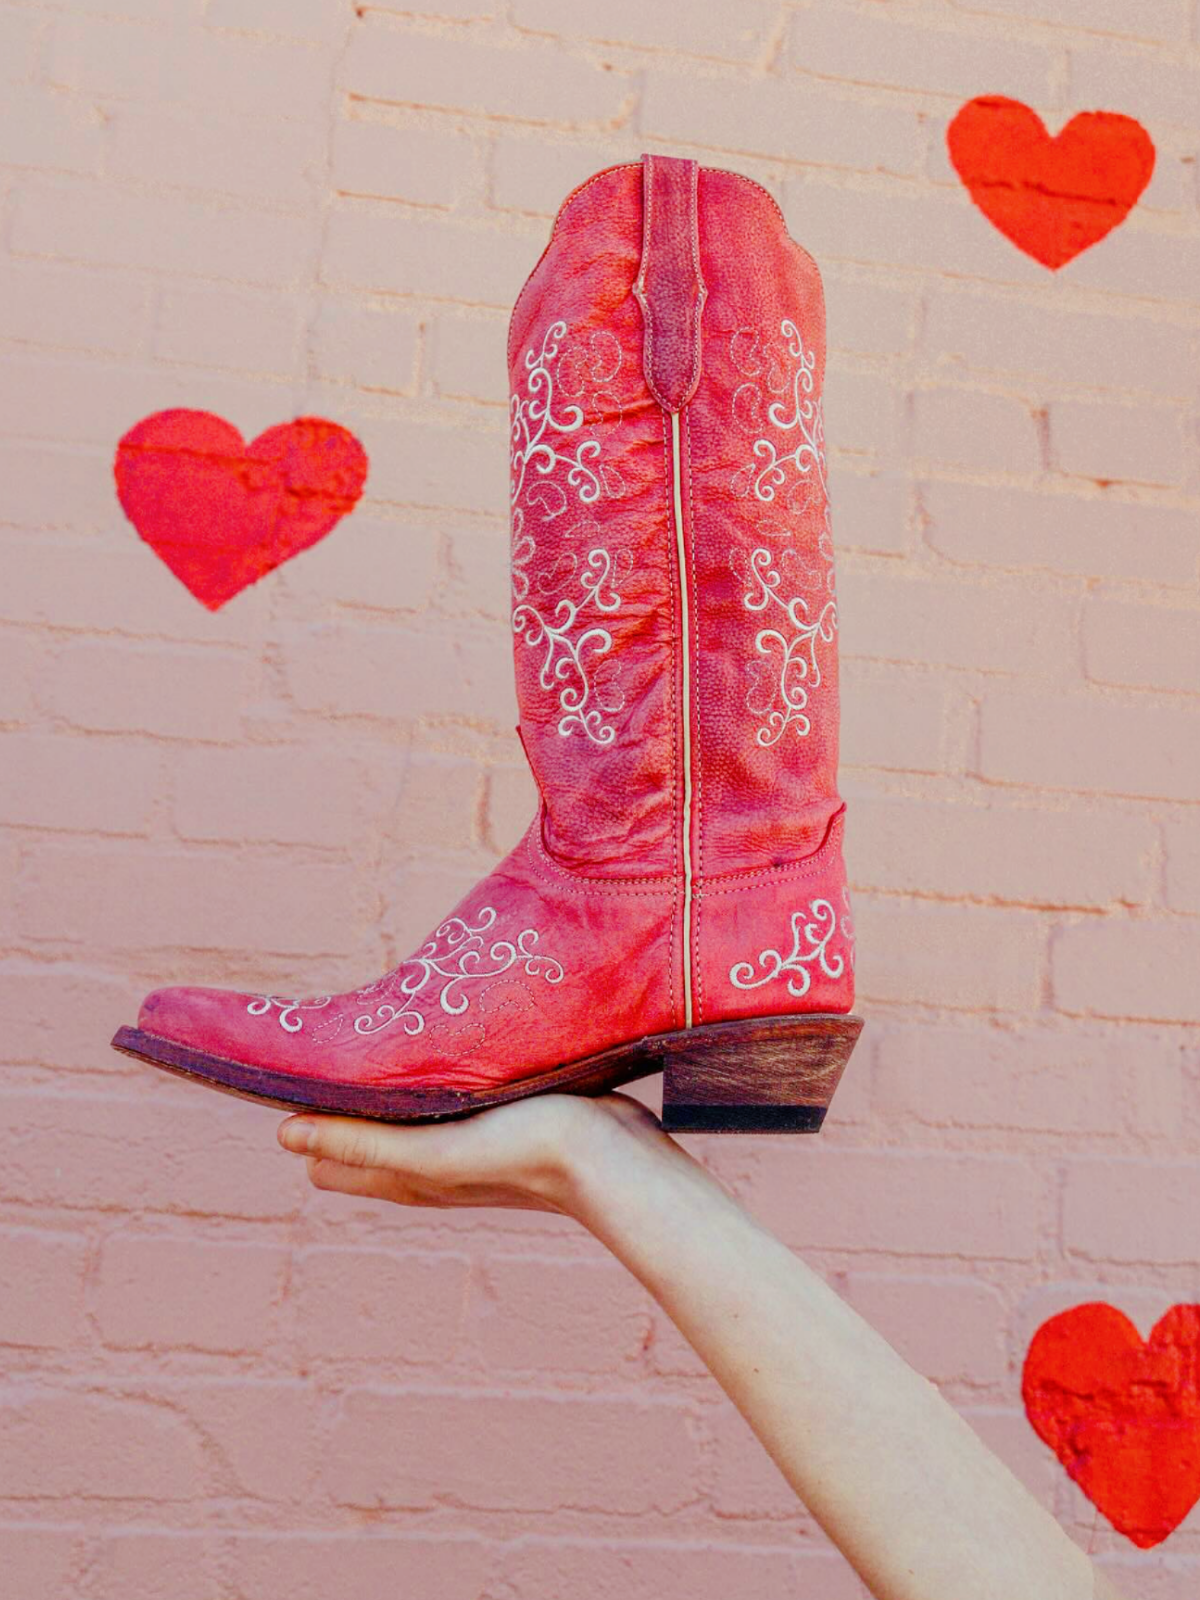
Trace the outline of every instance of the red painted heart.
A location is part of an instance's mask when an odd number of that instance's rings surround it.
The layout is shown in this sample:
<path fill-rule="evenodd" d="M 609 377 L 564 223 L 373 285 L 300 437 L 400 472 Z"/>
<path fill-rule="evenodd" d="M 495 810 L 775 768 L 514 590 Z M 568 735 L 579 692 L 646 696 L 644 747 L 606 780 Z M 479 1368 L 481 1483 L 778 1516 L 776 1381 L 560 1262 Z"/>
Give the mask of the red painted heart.
<path fill-rule="evenodd" d="M 1104 1302 L 1087 1303 L 1050 1318 L 1035 1334 L 1024 1362 L 1022 1393 L 1029 1421 L 1079 1487 L 1118 1530 L 1140 1548 L 1150 1548 L 1168 1537 L 1200 1499 L 1200 1305 L 1175 1305 L 1159 1320 L 1144 1343 L 1129 1317 Z"/>
<path fill-rule="evenodd" d="M 235 427 L 210 412 L 174 409 L 151 414 L 131 428 L 119 442 L 114 465 L 119 502 L 138 532 L 197 599 L 214 612 L 236 594 L 324 536 L 358 502 L 366 479 L 368 459 L 360 443 L 345 429 L 321 418 L 305 417 L 270 428 L 248 445 Z"/>
<path fill-rule="evenodd" d="M 1037 114 L 1024 104 L 997 94 L 971 99 L 958 111 L 946 131 L 950 158 L 976 205 L 1017 248 L 1055 270 L 1103 238 L 1125 219 L 1149 182 L 1155 163 L 1155 146 L 1144 128 L 1133 118 L 1110 112 L 1085 112 L 1074 115 L 1057 136 L 1051 137 Z"/>

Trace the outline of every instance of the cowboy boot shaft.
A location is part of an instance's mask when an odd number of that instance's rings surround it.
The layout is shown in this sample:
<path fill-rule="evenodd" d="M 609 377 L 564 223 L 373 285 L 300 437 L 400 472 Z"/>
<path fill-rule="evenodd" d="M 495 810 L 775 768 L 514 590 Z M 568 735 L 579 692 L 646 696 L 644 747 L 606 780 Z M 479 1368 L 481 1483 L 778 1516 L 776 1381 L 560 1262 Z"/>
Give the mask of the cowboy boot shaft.
<path fill-rule="evenodd" d="M 511 318 L 513 628 L 522 741 L 542 794 L 546 848 L 564 866 L 595 876 L 688 875 L 699 885 L 727 874 L 794 864 L 818 849 L 839 809 L 836 608 L 821 400 L 825 360 L 825 304 L 817 265 L 789 236 L 776 204 L 762 187 L 739 175 L 669 158 L 648 157 L 598 173 L 568 196 Z"/>

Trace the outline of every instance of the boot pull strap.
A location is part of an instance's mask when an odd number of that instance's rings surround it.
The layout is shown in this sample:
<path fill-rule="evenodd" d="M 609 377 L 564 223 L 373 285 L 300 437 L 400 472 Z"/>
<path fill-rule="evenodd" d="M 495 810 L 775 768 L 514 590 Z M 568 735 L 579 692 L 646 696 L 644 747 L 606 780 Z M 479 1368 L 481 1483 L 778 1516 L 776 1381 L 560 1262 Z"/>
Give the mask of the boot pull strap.
<path fill-rule="evenodd" d="M 698 233 L 698 164 L 695 160 L 643 154 L 643 242 L 639 273 L 633 288 L 644 318 L 643 364 L 648 387 L 658 402 L 668 413 L 680 411 L 693 397 L 701 374 L 700 324 L 707 291 L 701 272 Z"/>

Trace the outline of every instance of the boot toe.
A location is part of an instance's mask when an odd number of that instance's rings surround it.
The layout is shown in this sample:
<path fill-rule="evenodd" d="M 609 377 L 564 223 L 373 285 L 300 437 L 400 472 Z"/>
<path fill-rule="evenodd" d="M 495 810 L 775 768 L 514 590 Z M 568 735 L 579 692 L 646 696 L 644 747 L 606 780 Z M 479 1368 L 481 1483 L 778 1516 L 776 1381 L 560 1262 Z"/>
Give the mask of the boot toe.
<path fill-rule="evenodd" d="M 226 991 L 200 987 L 175 986 L 158 989 L 145 996 L 139 1011 L 137 1025 L 139 1029 L 179 1044 L 219 1052 L 213 1048 L 223 1042 L 222 1021 L 231 1005 L 238 997 Z"/>

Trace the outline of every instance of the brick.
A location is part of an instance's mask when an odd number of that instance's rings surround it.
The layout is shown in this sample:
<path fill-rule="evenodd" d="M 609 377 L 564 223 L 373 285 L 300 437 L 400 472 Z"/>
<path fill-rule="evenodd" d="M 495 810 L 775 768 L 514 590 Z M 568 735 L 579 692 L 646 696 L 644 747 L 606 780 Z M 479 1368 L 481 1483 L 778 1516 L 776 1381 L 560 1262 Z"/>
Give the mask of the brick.
<path fill-rule="evenodd" d="M 849 807 L 847 849 L 853 858 L 855 882 L 865 889 L 954 897 L 968 897 L 1046 906 L 1104 907 L 1115 901 L 1137 904 L 1150 900 L 1156 839 L 1152 823 L 1140 816 L 1075 808 L 1056 810 L 858 793 Z"/>
<path fill-rule="evenodd" d="M 48 843 L 27 850 L 18 891 L 21 925 L 31 939 L 139 951 L 182 948 L 207 952 L 235 949 L 294 955 L 340 954 L 356 935 L 355 886 L 343 863 L 324 865 L 277 858 L 256 860 L 243 851 L 119 849 Z"/>
<path fill-rule="evenodd" d="M 34 633 L 0 629 L 0 722 L 22 722 L 34 715 L 33 685 L 45 665 L 45 644 Z"/>
<path fill-rule="evenodd" d="M 140 345 L 145 319 L 147 292 L 144 282 L 112 274 L 71 267 L 9 260 L 0 265 L 0 335 L 23 342 L 126 353 Z"/>
<path fill-rule="evenodd" d="M 943 273 L 947 261 L 954 261 L 956 273 L 985 280 L 1042 287 L 1046 269 L 1018 250 L 980 215 L 963 189 L 895 192 L 878 187 L 854 188 L 835 183 L 822 175 L 788 179 L 784 186 L 784 210 L 791 234 L 821 262 L 865 262 L 883 264 L 890 273 L 913 267 Z"/>
<path fill-rule="evenodd" d="M 1187 397 L 1197 364 L 1190 331 L 1183 325 L 1140 314 L 1132 306 L 1118 316 L 1099 312 L 1071 312 L 1060 306 L 1021 305 L 1019 315 L 1013 315 L 1007 303 L 970 289 L 941 287 L 930 296 L 923 327 L 923 345 L 931 360 L 951 373 L 970 371 L 1025 375 L 1093 388 L 1139 390 Z"/>
<path fill-rule="evenodd" d="M 1118 48 L 1079 45 L 1068 53 L 1067 107 L 1070 111 L 1091 109 L 1097 106 L 1118 105 L 1125 114 L 1156 130 L 1170 123 L 1191 132 L 1196 124 L 1196 107 L 1200 100 L 1200 69 L 1191 61 L 1172 60 L 1162 52 L 1149 53 Z"/>
<path fill-rule="evenodd" d="M 541 1373 L 635 1373 L 642 1353 L 651 1337 L 653 1323 L 650 1299 L 637 1281 L 614 1263 L 553 1260 L 544 1255 L 508 1256 L 490 1253 L 481 1270 L 485 1291 L 474 1298 L 468 1329 L 487 1372 L 506 1370 Z"/>
<path fill-rule="evenodd" d="M 696 8 L 689 16 L 685 28 L 671 12 L 643 5 L 639 0 L 582 0 L 565 13 L 556 0 L 517 0 L 511 18 L 518 28 L 565 38 L 576 37 L 683 55 L 747 62 L 765 51 L 775 23 L 775 8 L 764 0 L 750 0 L 733 11 L 722 8 Z"/>
<path fill-rule="evenodd" d="M 1200 1163 L 1110 1158 L 1106 1160 L 1074 1160 L 1067 1165 L 1063 1193 L 1063 1246 L 1068 1256 L 1104 1262 L 1180 1265 L 1195 1263 L 1195 1218 L 1200 1199 Z"/>
<path fill-rule="evenodd" d="M 484 807 L 484 839 L 499 856 L 515 846 L 526 830 L 537 808 L 539 791 L 528 765 L 518 767 L 496 767 L 488 770 Z"/>
<path fill-rule="evenodd" d="M 876 1101 L 889 1121 L 912 1121 L 929 1126 L 1100 1136 L 1106 1135 L 1172 1138 L 1183 1116 L 1182 1052 L 1177 1040 L 1142 1038 L 1135 1052 L 1121 1035 L 1073 1029 L 1067 1032 L 1031 1024 L 1002 1029 L 980 1025 L 955 1027 L 923 1023 L 918 1027 L 889 1022 L 877 1036 Z"/>
<path fill-rule="evenodd" d="M 628 78 L 552 48 L 525 45 L 501 47 L 404 30 L 370 21 L 355 30 L 339 70 L 339 86 L 356 96 L 388 102 L 441 108 L 562 126 L 583 126 L 612 122 L 626 103 L 631 89 Z"/>
<path fill-rule="evenodd" d="M 24 87 L 9 85 L 0 101 L 0 164 L 87 173 L 97 171 L 103 146 L 103 121 L 96 109 L 75 99 L 34 86 Z"/>
<path fill-rule="evenodd" d="M 1041 449 L 1033 416 L 1026 404 L 1005 396 L 968 389 L 940 388 L 917 390 L 913 396 L 913 451 L 919 458 L 978 471 L 994 471 L 1016 474 L 1037 472 L 1041 465 Z"/>
<path fill-rule="evenodd" d="M 347 1395 L 329 1443 L 324 1470 L 324 1486 L 337 1504 L 367 1508 L 432 1508 L 443 1496 L 479 1509 L 523 1511 L 584 1510 L 601 1503 L 612 1514 L 677 1511 L 694 1498 L 701 1457 L 688 1408 L 670 1402 L 598 1397 L 570 1398 L 539 1393 L 506 1395 L 476 1389 L 469 1393 L 414 1391 L 356 1390 Z"/>
<path fill-rule="evenodd" d="M 154 1094 L 150 1076 L 145 1076 L 138 1096 L 31 1093 L 6 1093 L 1 1102 L 8 1134 L 6 1161 L 0 1169 L 0 1197 L 23 1205 L 117 1212 L 140 1210 L 229 1217 L 276 1218 L 293 1214 L 301 1197 L 300 1176 L 288 1168 L 283 1153 L 274 1157 L 273 1128 L 279 1114 L 240 1102 L 227 1109 L 227 1098 L 164 1082 Z M 104 1033 L 95 1029 L 95 1051 L 108 1049 Z"/>
<path fill-rule="evenodd" d="M 183 100 L 202 106 L 218 106 L 221 113 L 249 115 L 263 123 L 279 118 L 297 121 L 323 120 L 330 93 L 330 64 L 326 52 L 312 48 L 307 42 L 278 38 L 266 41 L 204 28 L 189 31 L 185 45 L 171 50 L 169 88 Z"/>
<path fill-rule="evenodd" d="M 1074 666 L 1076 598 L 1032 585 L 1028 579 L 991 576 L 980 582 L 961 576 L 951 578 L 916 576 L 846 569 L 838 577 L 840 648 L 844 654 L 1012 674 L 1064 674 Z"/>
<path fill-rule="evenodd" d="M 475 724 L 512 728 L 518 718 L 515 694 L 504 635 L 471 636 L 345 623 L 324 625 L 284 641 L 281 656 L 291 691 L 301 709 L 332 715 L 361 715 L 389 719 L 409 719 L 421 716 L 463 717 Z"/>
<path fill-rule="evenodd" d="M 823 396 L 827 436 L 839 451 L 858 451 L 887 457 L 896 455 L 899 444 L 899 425 L 902 391 L 890 377 L 884 374 L 847 370 L 835 361 L 827 371 Z"/>
<path fill-rule="evenodd" d="M 728 1543 L 724 1534 L 720 1542 L 659 1540 L 640 1542 L 624 1536 L 610 1541 L 552 1539 L 513 1542 L 498 1551 L 498 1569 L 510 1592 L 534 1600 L 554 1600 L 567 1593 L 606 1597 L 621 1595 L 626 1600 L 656 1600 L 667 1594 L 753 1594 L 756 1600 L 783 1600 L 800 1594 L 813 1600 L 863 1600 L 867 1593 L 846 1561 L 834 1550 L 760 1548 L 751 1542 Z M 765 1453 L 751 1434 L 752 1447 Z M 800 1510 L 793 1494 L 793 1511 Z"/>
<path fill-rule="evenodd" d="M 492 865 L 492 861 L 439 862 L 430 864 L 419 858 L 402 864 L 392 876 L 381 930 L 390 948 L 408 955 L 415 952 L 444 918 Z"/>
<path fill-rule="evenodd" d="M 441 315 L 435 319 L 429 329 L 428 348 L 429 373 L 436 393 L 448 397 L 469 399 L 489 404 L 508 405 L 509 387 L 503 321 L 489 316 L 463 316 Z"/>
<path fill-rule="evenodd" d="M 81 1236 L 32 1228 L 0 1230 L 0 1277 L 10 1289 L 0 1301 L 0 1344 L 11 1346 L 63 1347 L 76 1341 L 83 1308 L 83 1279 L 87 1250 L 86 1240 Z"/>
<path fill-rule="evenodd" d="M 906 175 L 917 172 L 921 153 L 918 118 L 907 108 L 856 103 L 852 117 L 845 114 L 845 100 L 776 80 L 758 79 L 734 87 L 726 78 L 700 78 L 665 72 L 647 77 L 641 107 L 641 128 L 646 135 L 708 149 L 781 158 L 817 166 Z M 753 96 L 754 116 L 746 116 L 746 94 Z"/>
<path fill-rule="evenodd" d="M 282 1296 L 287 1251 L 275 1246 L 202 1242 L 196 1239 L 118 1234 L 106 1240 L 100 1255 L 94 1313 L 104 1343 L 123 1349 L 186 1349 L 233 1353 L 260 1349 L 271 1340 L 276 1308 Z"/>
<path fill-rule="evenodd" d="M 47 18 L 32 10 L 7 6 L 0 13 L 0 61 L 5 62 L 5 78 L 13 84 L 29 77 L 33 71 L 39 54 L 41 41 L 47 26 Z"/>
<path fill-rule="evenodd" d="M 159 752 L 143 744 L 32 733 L 6 737 L 6 761 L 0 769 L 0 821 L 42 828 L 129 835 L 144 834 L 162 788 L 162 759 Z"/>
<path fill-rule="evenodd" d="M 441 603 L 448 609 L 502 622 L 508 626 L 512 608 L 510 541 L 507 529 L 459 527 L 450 534 L 447 581 Z"/>
<path fill-rule="evenodd" d="M 1140 0 L 1137 8 L 1131 8 L 1122 0 L 950 0 L 961 11 L 1034 20 L 1050 26 L 1140 37 L 1157 42 L 1186 34 L 1188 0 Z"/>
<path fill-rule="evenodd" d="M 51 85 L 121 99 L 169 99 L 172 85 L 172 58 L 182 43 L 171 29 L 135 21 L 64 15 L 56 19 L 51 37 L 46 70 Z"/>
<path fill-rule="evenodd" d="M 1166 904 L 1173 910 L 1200 913 L 1200 831 L 1192 819 L 1169 823 L 1164 825 Z"/>
<path fill-rule="evenodd" d="M 787 57 L 793 70 L 809 75 L 963 98 L 976 86 L 981 49 L 985 50 L 992 82 L 1003 87 L 1004 92 L 1033 103 L 1044 99 L 1050 90 L 1050 70 L 1056 59 L 1041 43 L 989 36 L 985 41 L 972 34 L 933 27 L 922 18 L 915 25 L 878 14 L 842 10 L 805 10 L 793 16 Z"/>
<path fill-rule="evenodd" d="M 476 189 L 477 156 L 475 142 L 463 134 L 364 120 L 342 120 L 334 124 L 331 161 L 333 188 L 344 194 L 391 199 L 446 209 L 458 205 Z"/>
<path fill-rule="evenodd" d="M 146 632 L 170 639 L 215 644 L 260 644 L 265 591 L 252 591 L 216 615 L 203 609 L 163 563 L 152 554 L 127 524 L 112 538 L 51 537 L 44 533 L 0 536 L 0 558 L 4 562 L 5 582 L 0 588 L 0 617 L 66 630 Z M 94 485 L 78 484 L 80 508 L 72 508 L 73 490 L 61 514 L 83 522 L 92 496 L 108 502 L 105 514 L 110 523 L 117 515 L 112 508 L 111 463 L 96 464 Z M 63 478 L 71 477 L 75 458 L 30 447 L 29 456 L 41 471 L 29 474 L 32 481 L 43 475 L 48 497 L 60 487 L 52 476 L 56 462 L 64 462 Z M 30 480 L 28 504 L 25 484 L 16 487 L 11 510 L 32 522 L 38 517 Z M 48 677 L 51 657 L 42 637 L 39 677 Z M 20 474 L 14 471 L 5 488 L 11 492 Z"/>
<path fill-rule="evenodd" d="M 301 745 L 243 746 L 232 749 L 181 750 L 174 768 L 174 818 L 180 838 L 195 840 L 315 845 L 344 851 L 363 825 L 364 777 L 359 763 L 343 754 L 331 761 L 328 750 Z"/>
<path fill-rule="evenodd" d="M 254 664 L 245 656 L 215 649 L 188 649 L 98 641 L 74 641 L 63 648 L 46 680 L 46 695 L 56 714 L 71 726 L 107 732 L 140 732 L 173 739 L 232 740 L 240 735 L 242 706 L 254 680 Z"/>
<path fill-rule="evenodd" d="M 966 1156 L 929 1150 L 891 1151 L 842 1148 L 799 1163 L 784 1151 L 765 1151 L 757 1160 L 744 1197 L 751 1213 L 792 1247 L 854 1251 L 883 1251 L 893 1255 L 1027 1260 L 1036 1252 L 1038 1234 L 1038 1195 L 1029 1165 L 1023 1160 L 975 1151 Z"/>
<path fill-rule="evenodd" d="M 302 1251 L 296 1258 L 292 1290 L 297 1313 L 298 1341 L 309 1360 L 350 1360 L 427 1365 L 451 1362 L 459 1348 L 470 1263 L 467 1257 L 443 1252 L 364 1250 L 340 1248 L 319 1248 Z"/>
<path fill-rule="evenodd" d="M 260 208 L 245 208 L 159 193 L 126 193 L 110 185 L 33 183 L 17 194 L 11 228 L 11 249 L 18 255 L 52 256 L 92 263 L 131 265 L 145 270 L 175 272 L 278 285 L 308 281 L 316 242 L 310 220 Z"/>
<path fill-rule="evenodd" d="M 315 180 L 323 182 L 325 128 L 315 119 L 299 123 L 280 117 L 261 122 L 213 117 L 209 110 L 173 103 L 152 107 L 124 106 L 113 112 L 107 168 L 115 178 L 263 200 L 275 204 L 301 208 L 311 202 Z"/>
<path fill-rule="evenodd" d="M 1107 237 L 1099 247 L 1087 251 L 1061 269 L 1058 275 L 1065 283 L 1134 297 L 1142 301 L 1153 299 L 1165 303 L 1178 303 L 1192 309 L 1200 302 L 1200 237 L 1192 233 L 1138 225 L 1136 217 Z M 1157 127 L 1157 119 L 1150 118 L 1150 127 Z M 1127 110 L 1124 98 L 1116 102 Z"/>
<path fill-rule="evenodd" d="M 157 1503 L 187 1501 L 203 1493 L 207 1474 L 199 1438 L 178 1415 L 140 1398 L 118 1398 L 75 1390 L 29 1396 L 14 1391 L 0 1399 L 0 1413 L 7 1448 L 0 1457 L 0 1494 L 20 1498 L 69 1496 L 88 1501 L 151 1500 Z M 61 1446 L 69 1438 L 69 1451 Z"/>
<path fill-rule="evenodd" d="M 911 487 L 906 477 L 897 470 L 888 468 L 867 472 L 853 471 L 848 468 L 831 471 L 829 489 L 832 521 L 836 547 L 887 555 L 900 555 L 907 551 L 911 542 L 908 507 L 911 497 Z"/>
<path fill-rule="evenodd" d="M 173 1600 L 209 1600 L 219 1588 L 216 1565 L 218 1547 L 215 1540 L 205 1533 L 110 1531 L 94 1549 L 88 1569 L 90 1592 L 99 1600 L 158 1600 L 167 1591 Z"/>
<path fill-rule="evenodd" d="M 1197 575 L 1193 512 L 1171 507 L 1121 501 L 1107 497 L 1036 493 L 990 485 L 930 481 L 920 484 L 919 493 L 929 543 L 949 560 L 1017 569 L 1049 570 L 1088 577 L 1101 572 L 1113 578 L 1131 577 L 1173 585 L 1190 585 Z"/>
<path fill-rule="evenodd" d="M 427 528 L 397 520 L 386 520 L 358 510 L 339 528 L 337 540 L 322 540 L 279 573 L 279 587 L 293 600 L 306 600 L 324 610 L 330 602 L 349 608 L 381 612 L 416 614 L 427 610 L 439 575 L 438 536 Z"/>
<path fill-rule="evenodd" d="M 252 30 L 278 36 L 301 38 L 324 43 L 340 41 L 353 19 L 342 8 L 328 5 L 328 0 L 208 0 L 204 14 L 206 25 L 215 28 L 230 28 L 242 32 Z M 423 2 L 423 12 L 432 8 Z"/>
<path fill-rule="evenodd" d="M 73 1529 L 8 1525 L 2 1530 L 6 1577 L 24 1600 L 60 1600 L 69 1592 L 74 1546 L 78 1535 Z"/>
<path fill-rule="evenodd" d="M 546 217 L 553 217 L 569 193 L 598 171 L 623 161 L 637 163 L 641 154 L 630 134 L 618 134 L 606 143 L 548 143 L 535 130 L 523 138 L 499 133 L 490 143 L 490 200 L 493 207 Z"/>
<path fill-rule="evenodd" d="M 340 1600 L 374 1600 L 395 1590 L 399 1573 L 422 1595 L 443 1600 L 476 1600 L 484 1592 L 495 1555 L 487 1540 L 479 1536 L 441 1536 L 416 1530 L 409 1537 L 378 1529 L 368 1537 L 361 1535 L 313 1534 L 297 1530 L 283 1537 L 266 1533 L 235 1536 L 230 1546 L 238 1594 L 245 1600 L 277 1600 L 282 1590 L 293 1600 L 324 1600 L 335 1592 Z M 432 9 L 432 0 L 421 0 L 424 9 Z"/>
<path fill-rule="evenodd" d="M 1088 477 L 1104 484 L 1123 481 L 1165 485 L 1178 485 L 1185 475 L 1184 432 L 1184 410 L 1176 406 L 1149 407 L 1143 400 L 1137 408 L 1082 401 L 1054 401 L 1049 407 L 1050 450 L 1053 464 L 1061 472 Z"/>
<path fill-rule="evenodd" d="M 311 1381 L 267 1381 L 239 1376 L 220 1380 L 173 1385 L 163 1393 L 203 1436 L 219 1468 L 221 1495 L 230 1499 L 293 1503 L 309 1499 L 319 1456 L 318 1433 L 327 1426 L 314 1405 Z"/>
<path fill-rule="evenodd" d="M 1084 671 L 1091 681 L 1197 694 L 1200 690 L 1200 609 L 1138 603 L 1094 593 L 1088 597 L 1083 616 Z"/>
<path fill-rule="evenodd" d="M 17 921 L 13 904 L 15 883 L 21 856 L 15 839 L 0 838 L 0 935 L 6 943 L 16 944 L 16 933 Z"/>
<path fill-rule="evenodd" d="M 1006 1381 L 1007 1367 L 1003 1337 L 1007 1311 L 1000 1293 L 988 1284 L 949 1278 L 899 1277 L 892 1274 L 851 1272 L 845 1281 L 844 1298 L 921 1374 L 937 1384 L 956 1383 L 989 1387 Z"/>
<path fill-rule="evenodd" d="M 437 849 L 467 849 L 477 842 L 483 775 L 477 764 L 457 757 L 411 750 L 406 759 L 395 809 L 397 816 L 403 818 L 402 831 L 405 836 L 420 839 L 422 844 Z"/>
<path fill-rule="evenodd" d="M 946 905 L 924 900 L 908 902 L 858 893 L 855 900 L 859 958 L 855 981 L 860 992 L 868 999 L 926 1003 L 970 1010 L 1022 1011 L 1038 1003 L 1043 923 L 1037 913 L 1009 908 Z"/>
<path fill-rule="evenodd" d="M 497 7 L 493 0 L 422 0 L 420 16 L 456 21 L 485 21 L 496 17 Z M 397 15 L 407 20 L 413 15 L 410 5 L 403 0 L 391 4 L 382 0 L 376 4 L 372 4 L 371 10 L 382 15 Z"/>
<path fill-rule="evenodd" d="M 169 362 L 299 377 L 300 304 L 290 298 L 244 290 L 187 286 L 163 287 L 156 308 L 153 345 L 155 355 Z"/>
<path fill-rule="evenodd" d="M 1068 1013 L 1184 1023 L 1200 1023 L 1200 997 L 1194 977 L 1200 966 L 1200 925 L 1189 919 L 1115 920 L 1074 925 L 1060 929 L 1052 946 L 1052 977 L 1055 1005 Z"/>
<path fill-rule="evenodd" d="M 336 300 L 322 302 L 311 336 L 312 355 L 317 376 L 349 381 L 361 389 L 407 394 L 415 393 L 418 332 L 419 325 L 414 317 L 396 311 L 359 306 Z"/>
<path fill-rule="evenodd" d="M 912 289 L 886 286 L 830 271 L 824 278 L 829 349 L 877 356 L 906 353 L 911 349 L 917 316 L 917 298 Z"/>
<path fill-rule="evenodd" d="M 343 200 L 332 207 L 322 262 L 322 278 L 331 285 L 509 308 L 538 258 L 541 242 L 484 224 L 413 219 L 390 208 L 367 208 L 367 202 Z"/>
<path fill-rule="evenodd" d="M 987 781 L 1155 798 L 1194 801 L 1200 782 L 1200 713 L 1190 709 L 1114 702 L 1092 694 L 1065 693 L 1043 698 L 1008 687 L 989 690 L 982 703 L 978 775 Z"/>
<path fill-rule="evenodd" d="M 3 522 L 35 530 L 60 527 L 93 528 L 104 526 L 112 520 L 112 455 L 111 432 L 107 450 L 90 452 L 29 444 L 0 443 L 0 467 L 5 483 Z"/>
<path fill-rule="evenodd" d="M 1034 1432 L 1023 1410 L 997 1407 L 959 1406 L 959 1413 L 987 1447 L 1043 1507 L 1052 1507 L 1063 1480 L 1063 1470 L 1056 1457 Z"/>
<path fill-rule="evenodd" d="M 940 773 L 947 768 L 946 739 L 951 700 L 946 684 L 929 673 L 906 672 L 903 668 L 884 668 L 861 660 L 848 659 L 840 664 L 840 758 L 844 765 Z"/>
<path fill-rule="evenodd" d="M 136 1014 L 140 993 L 130 979 L 105 974 L 65 961 L 28 961 L 15 956 L 0 963 L 0 1012 L 5 1018 L 5 1055 L 10 1064 L 25 1063 L 54 1068 L 125 1071 L 125 1062 L 113 1052 L 97 1052 L 96 1039 L 110 1037 L 124 1021 Z"/>

